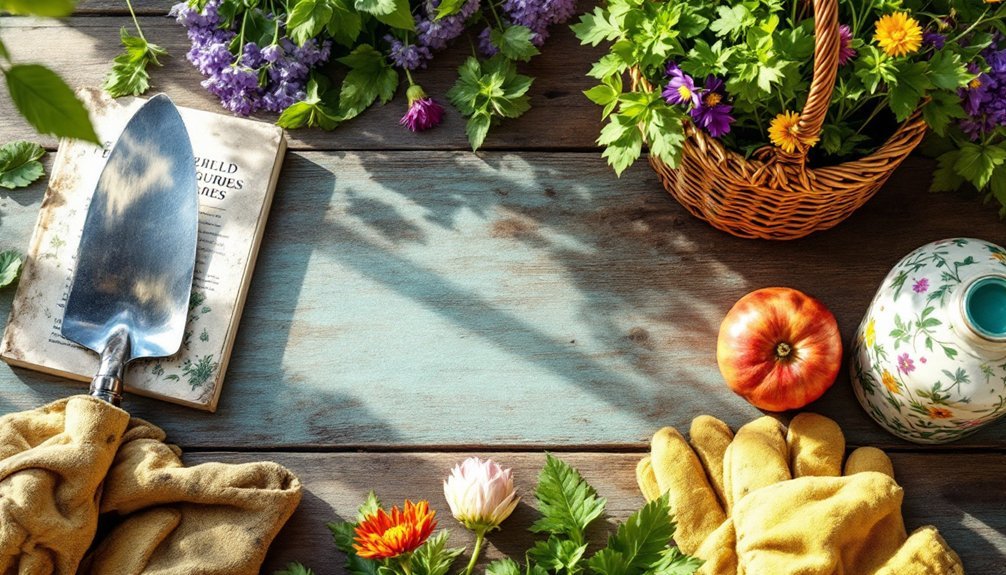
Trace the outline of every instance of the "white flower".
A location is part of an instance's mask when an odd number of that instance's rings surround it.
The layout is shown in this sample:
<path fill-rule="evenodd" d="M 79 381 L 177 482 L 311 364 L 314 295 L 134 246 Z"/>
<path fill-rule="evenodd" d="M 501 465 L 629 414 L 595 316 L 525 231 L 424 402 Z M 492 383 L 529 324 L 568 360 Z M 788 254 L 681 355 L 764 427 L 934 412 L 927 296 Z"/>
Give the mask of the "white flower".
<path fill-rule="evenodd" d="M 514 485 L 511 469 L 504 469 L 492 460 L 482 460 L 473 456 L 455 467 L 444 484 L 444 494 L 454 517 L 468 529 L 483 533 L 498 527 L 513 511 L 519 502 Z"/>

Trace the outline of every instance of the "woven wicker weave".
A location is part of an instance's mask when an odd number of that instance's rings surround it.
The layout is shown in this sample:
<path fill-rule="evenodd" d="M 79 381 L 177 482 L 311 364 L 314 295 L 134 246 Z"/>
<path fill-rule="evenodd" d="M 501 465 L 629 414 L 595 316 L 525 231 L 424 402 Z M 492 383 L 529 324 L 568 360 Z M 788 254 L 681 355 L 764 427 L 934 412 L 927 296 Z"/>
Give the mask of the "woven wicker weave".
<path fill-rule="evenodd" d="M 836 225 L 871 198 L 922 139 L 927 128 L 917 113 L 903 123 L 883 145 L 867 157 L 832 166 L 812 168 L 807 165 L 808 147 L 804 146 L 789 154 L 773 146 L 763 147 L 749 159 L 724 148 L 721 143 L 689 124 L 680 163 L 676 169 L 670 168 L 653 155 L 648 158 L 667 191 L 692 213 L 717 228 L 739 237 L 773 239 L 795 239 Z M 824 122 L 837 74 L 839 49 L 838 0 L 814 0 L 815 22 L 815 43 L 813 77 L 808 97 L 797 126 L 802 142 L 817 139 Z M 635 70 L 632 77 L 634 84 L 646 90 L 653 89 Z"/>

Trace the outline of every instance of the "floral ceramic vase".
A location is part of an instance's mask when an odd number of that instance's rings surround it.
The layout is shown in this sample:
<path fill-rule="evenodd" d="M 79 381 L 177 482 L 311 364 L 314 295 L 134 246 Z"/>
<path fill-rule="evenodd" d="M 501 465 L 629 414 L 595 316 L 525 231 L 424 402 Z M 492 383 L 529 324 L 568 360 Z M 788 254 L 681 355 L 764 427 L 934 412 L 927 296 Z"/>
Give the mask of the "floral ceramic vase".
<path fill-rule="evenodd" d="M 856 397 L 871 416 L 891 433 L 913 442 L 933 444 L 955 441 L 1006 414 L 1006 249 L 979 239 L 957 238 L 927 244 L 902 259 L 885 278 L 855 336 L 851 356 L 851 377 Z"/>

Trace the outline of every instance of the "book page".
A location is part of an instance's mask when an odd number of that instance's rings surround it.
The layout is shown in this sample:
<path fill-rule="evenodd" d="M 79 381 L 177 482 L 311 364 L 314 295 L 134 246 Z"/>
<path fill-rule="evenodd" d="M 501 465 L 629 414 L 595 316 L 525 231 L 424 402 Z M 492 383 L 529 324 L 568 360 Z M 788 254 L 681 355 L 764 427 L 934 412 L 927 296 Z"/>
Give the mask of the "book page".
<path fill-rule="evenodd" d="M 282 142 L 282 130 L 271 125 L 180 107 L 195 153 L 200 207 L 199 232 L 195 271 L 187 324 L 180 352 L 171 357 L 135 361 L 128 366 L 124 380 L 128 391 L 213 410 L 236 332 L 240 311 L 271 196 L 274 167 Z M 9 362 L 89 382 L 98 367 L 98 355 L 61 337 L 60 326 L 88 205 L 111 146 L 143 99 L 112 101 L 98 92 L 82 92 L 105 148 L 81 142 L 61 142 L 6 332 L 0 346 L 0 356 Z"/>

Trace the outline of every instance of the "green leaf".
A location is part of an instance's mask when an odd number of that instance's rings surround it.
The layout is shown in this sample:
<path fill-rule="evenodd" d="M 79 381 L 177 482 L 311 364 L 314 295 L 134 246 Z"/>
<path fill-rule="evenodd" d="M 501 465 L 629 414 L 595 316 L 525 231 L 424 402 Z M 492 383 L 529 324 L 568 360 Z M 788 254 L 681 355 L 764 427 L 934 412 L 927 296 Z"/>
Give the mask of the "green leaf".
<path fill-rule="evenodd" d="M 692 575 L 703 565 L 704 561 L 697 558 L 688 556 L 683 553 L 676 547 L 671 547 L 663 550 L 661 558 L 646 575 Z"/>
<path fill-rule="evenodd" d="M 48 17 L 63 17 L 71 14 L 76 4 L 76 0 L 0 0 L 0 12 L 6 11 L 12 14 L 30 15 Z"/>
<path fill-rule="evenodd" d="M 4 73 L 11 98 L 18 110 L 33 127 L 42 134 L 50 134 L 60 137 L 74 138 L 100 144 L 92 125 L 86 108 L 69 87 L 58 75 L 44 66 L 30 64 L 10 66 Z"/>
<path fill-rule="evenodd" d="M 307 84 L 306 96 L 304 100 L 291 105 L 282 112 L 276 123 L 286 129 L 295 129 L 303 127 L 319 127 L 325 130 L 331 130 L 338 126 L 342 120 L 330 107 L 320 94 L 322 91 L 316 78 L 312 77 Z"/>
<path fill-rule="evenodd" d="M 11 250 L 0 252 L 0 288 L 8 286 L 12 284 L 16 281 L 22 265 L 22 260 L 21 256 L 17 251 Z"/>
<path fill-rule="evenodd" d="M 482 146 L 490 128 L 492 117 L 486 112 L 477 112 L 468 118 L 466 125 L 466 132 L 473 151 L 477 151 Z"/>
<path fill-rule="evenodd" d="M 889 82 L 889 105 L 899 122 L 904 121 L 917 109 L 924 95 L 933 85 L 926 74 L 927 70 L 926 62 L 910 62 L 906 61 L 897 66 L 897 72 L 896 81 Z"/>
<path fill-rule="evenodd" d="M 621 57 L 616 54 L 606 54 L 594 64 L 588 73 L 588 76 L 600 80 L 607 77 L 624 72 L 629 66 Z"/>
<path fill-rule="evenodd" d="M 457 14 L 468 0 L 442 0 L 440 4 L 437 7 L 436 19 L 438 20 L 451 15 Z"/>
<path fill-rule="evenodd" d="M 614 575 L 641 574 L 664 558 L 664 553 L 670 544 L 675 531 L 675 525 L 670 518 L 670 507 L 666 496 L 649 502 L 620 525 L 615 534 L 611 536 L 605 549 L 590 559 L 588 563 L 592 570 L 601 575 Z"/>
<path fill-rule="evenodd" d="M 929 93 L 930 100 L 923 106 L 922 111 L 923 118 L 928 126 L 938 135 L 943 136 L 954 119 L 961 119 L 967 116 L 956 93 L 936 90 Z"/>
<path fill-rule="evenodd" d="M 540 473 L 535 494 L 539 504 L 538 508 L 542 516 L 530 527 L 533 532 L 544 532 L 568 537 L 579 544 L 584 542 L 583 534 L 587 527 L 603 513 L 606 501 L 598 497 L 595 490 L 584 480 L 577 470 L 548 453 L 546 463 Z M 620 161 L 614 167 L 619 174 L 628 164 Z M 636 130 L 629 130 L 625 134 L 637 134 L 641 146 L 641 134 Z M 621 143 L 631 145 L 622 141 L 631 136 L 625 136 L 612 144 Z M 613 116 L 611 121 L 615 122 L 619 116 Z M 613 149 L 610 144 L 605 152 Z"/>
<path fill-rule="evenodd" d="M 604 79 L 603 83 L 583 92 L 593 103 L 603 106 L 602 119 L 607 118 L 618 103 L 619 98 L 622 92 L 622 80 L 620 75 L 616 74 Z"/>
<path fill-rule="evenodd" d="M 650 153 L 659 157 L 664 163 L 673 168 L 677 167 L 686 138 L 682 121 L 682 115 L 678 110 L 664 106 L 650 107 L 645 124 L 646 128 L 646 138 L 650 147 Z"/>
<path fill-rule="evenodd" d="M 397 72 L 390 65 L 383 54 L 367 44 L 362 44 L 356 48 L 347 56 L 338 59 L 339 62 L 351 68 L 343 82 L 340 93 L 339 112 L 343 119 L 349 119 L 358 115 L 378 99 L 383 103 L 388 102 L 394 95 L 399 79 Z"/>
<path fill-rule="evenodd" d="M 444 530 L 429 538 L 419 549 L 414 552 L 412 559 L 411 570 L 412 575 L 446 575 L 457 558 L 464 550 L 463 548 L 447 548 L 448 531 Z"/>
<path fill-rule="evenodd" d="M 273 575 L 315 575 L 312 570 L 297 562 L 291 562 L 283 570 L 275 571 Z"/>
<path fill-rule="evenodd" d="M 381 508 L 381 503 L 372 489 L 368 494 L 363 504 L 358 508 L 357 521 L 358 523 L 364 521 L 369 517 L 375 515 Z"/>
<path fill-rule="evenodd" d="M 490 34 L 490 40 L 500 51 L 503 55 L 512 60 L 525 61 L 540 53 L 538 49 L 532 42 L 532 33 L 529 28 L 519 25 L 510 25 L 502 33 L 499 29 L 493 28 Z"/>
<path fill-rule="evenodd" d="M 935 53 L 929 61 L 928 66 L 928 76 L 934 86 L 943 90 L 955 90 L 965 86 L 976 76 L 968 72 L 965 64 L 961 62 L 960 56 L 948 49 L 944 49 Z"/>
<path fill-rule="evenodd" d="M 332 3 L 328 0 L 298 0 L 287 16 L 287 29 L 289 37 L 298 45 L 302 46 L 306 42 L 321 33 L 331 21 L 334 13 Z"/>
<path fill-rule="evenodd" d="M 355 553 L 353 546 L 356 524 L 349 522 L 344 521 L 340 522 L 332 522 L 325 524 L 332 534 L 336 547 L 341 551 L 348 554 Z"/>
<path fill-rule="evenodd" d="M 699 78 L 711 75 L 721 76 L 727 73 L 727 63 L 733 52 L 731 48 L 724 49 L 720 40 L 711 45 L 700 39 L 696 39 L 693 48 L 689 51 L 688 56 L 681 64 L 682 70 Z"/>
<path fill-rule="evenodd" d="M 374 15 L 377 20 L 395 28 L 413 31 L 415 30 L 415 21 L 412 15 L 409 0 L 355 0 L 355 6 L 357 10 Z"/>
<path fill-rule="evenodd" d="M 547 570 L 554 572 L 565 570 L 569 573 L 573 573 L 575 568 L 587 549 L 587 544 L 579 545 L 568 539 L 561 539 L 553 535 L 545 541 L 537 541 L 533 547 L 528 551 L 528 557 Z"/>
<path fill-rule="evenodd" d="M 10 55 L 1 39 L 0 42 L 0 58 L 1 58 L 9 62 L 10 60 Z"/>
<path fill-rule="evenodd" d="M 515 118 L 524 113 L 530 106 L 527 94 L 533 79 L 517 73 L 515 63 L 501 54 L 496 55 L 483 63 L 473 57 L 469 57 L 459 68 L 459 77 L 447 94 L 449 100 L 463 115 L 469 118 L 466 130 L 474 151 L 481 146 L 493 121 L 499 118 Z"/>
<path fill-rule="evenodd" d="M 954 163 L 954 171 L 980 190 L 987 184 L 997 166 L 1002 165 L 1006 158 L 1006 150 L 1000 147 L 992 145 L 982 145 L 970 143 L 965 143 L 960 146 L 959 154 Z"/>
<path fill-rule="evenodd" d="M 158 58 L 167 54 L 166 50 L 155 44 L 150 43 L 140 36 L 132 36 L 124 26 L 120 31 L 120 38 L 124 51 L 115 57 L 113 61 L 113 66 L 106 78 L 103 88 L 113 97 L 130 96 L 139 96 L 149 89 L 149 75 L 147 69 L 148 64 L 160 65 Z"/>
<path fill-rule="evenodd" d="M 513 560 L 509 558 L 502 558 L 504 559 L 493 560 L 486 568 L 486 575 L 521 575 L 519 565 Z"/>
<path fill-rule="evenodd" d="M 621 33 L 618 27 L 612 20 L 610 15 L 606 11 L 599 7 L 595 7 L 593 12 L 581 15 L 579 23 L 569 26 L 573 31 L 582 44 L 588 44 L 595 46 L 605 41 L 612 41 L 618 38 Z"/>
<path fill-rule="evenodd" d="M 990 192 L 993 198 L 999 202 L 1000 206 L 1000 217 L 1006 216 L 1006 164 L 997 166 L 989 183 Z"/>
<path fill-rule="evenodd" d="M 859 57 L 855 61 L 855 73 L 862 81 L 869 94 L 875 94 L 881 83 L 893 83 L 897 81 L 897 68 L 892 60 L 875 46 L 871 44 L 862 47 Z"/>
<path fill-rule="evenodd" d="M 0 187 L 11 189 L 26 187 L 44 175 L 43 165 L 38 161 L 45 153 L 44 148 L 37 144 L 25 141 L 16 141 L 3 145 L 0 149 Z"/>
<path fill-rule="evenodd" d="M 717 9 L 718 18 L 710 24 L 709 29 L 718 36 L 723 37 L 729 37 L 734 40 L 740 37 L 741 33 L 746 29 L 754 25 L 756 21 L 755 17 L 748 8 L 741 4 L 735 4 L 731 7 L 725 6 L 718 6 Z"/>
<path fill-rule="evenodd" d="M 330 0 L 330 5 L 333 9 L 333 15 L 326 26 L 326 30 L 335 42 L 347 48 L 353 48 L 362 30 L 362 16 L 354 7 L 352 0 Z"/>

